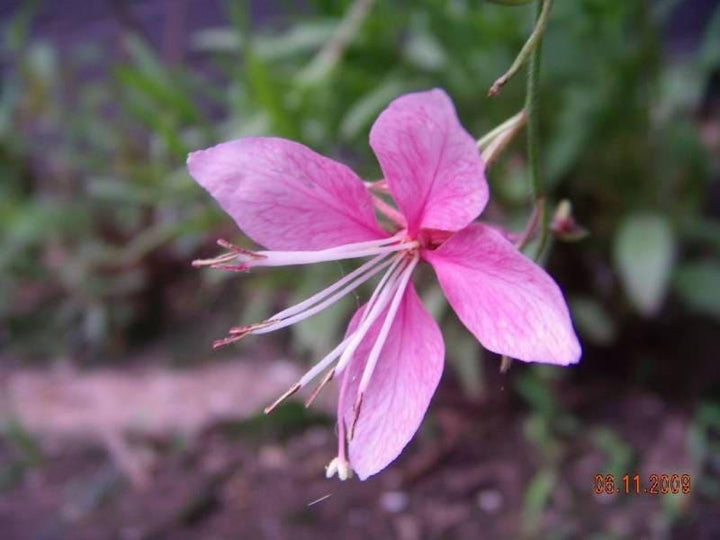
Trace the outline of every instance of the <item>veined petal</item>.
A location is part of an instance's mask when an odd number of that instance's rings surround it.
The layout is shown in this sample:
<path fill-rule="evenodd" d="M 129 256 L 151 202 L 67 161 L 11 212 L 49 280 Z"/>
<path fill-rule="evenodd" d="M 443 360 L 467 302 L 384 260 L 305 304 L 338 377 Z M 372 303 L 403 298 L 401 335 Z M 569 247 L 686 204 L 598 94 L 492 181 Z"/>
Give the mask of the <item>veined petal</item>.
<path fill-rule="evenodd" d="M 348 444 L 350 464 L 362 481 L 383 469 L 396 459 L 418 429 L 440 380 L 444 361 L 444 344 L 440 329 L 419 298 L 411 281 L 407 287 L 368 386 L 363 396 L 361 409 L 352 438 Z M 338 419 L 350 430 L 355 418 L 354 406 L 359 385 L 366 362 L 382 324 L 384 313 L 372 327 L 355 353 L 343 377 L 349 378 L 344 384 L 343 398 L 338 404 Z M 359 325 L 364 308 L 360 308 L 349 325 L 349 334 Z"/>
<path fill-rule="evenodd" d="M 487 202 L 488 192 L 484 166 L 474 140 L 459 122 L 452 102 L 443 90 L 434 90 L 404 95 L 391 103 L 380 115 L 373 126 L 370 135 L 370 144 L 377 156 L 393 197 L 407 219 L 409 234 L 415 234 L 421 227 L 454 231 L 462 229 L 480 214 Z"/>
<path fill-rule="evenodd" d="M 433 265 L 443 290 L 461 321 L 488 350 L 520 360 L 567 365 L 579 361 L 581 349 L 572 325 L 567 306 L 559 287 L 544 270 L 522 254 L 498 232 L 489 226 L 474 224 L 455 234 L 436 250 L 423 252 L 423 256 Z"/>
<path fill-rule="evenodd" d="M 248 137 L 221 144 L 208 149 L 191 153 L 187 161 L 190 174 L 213 196 L 244 232 L 256 242 L 274 250 L 316 250 L 381 238 L 388 235 L 379 227 L 373 208 L 371 196 L 362 181 L 348 167 L 321 155 L 300 144 L 280 138 L 262 137 Z"/>

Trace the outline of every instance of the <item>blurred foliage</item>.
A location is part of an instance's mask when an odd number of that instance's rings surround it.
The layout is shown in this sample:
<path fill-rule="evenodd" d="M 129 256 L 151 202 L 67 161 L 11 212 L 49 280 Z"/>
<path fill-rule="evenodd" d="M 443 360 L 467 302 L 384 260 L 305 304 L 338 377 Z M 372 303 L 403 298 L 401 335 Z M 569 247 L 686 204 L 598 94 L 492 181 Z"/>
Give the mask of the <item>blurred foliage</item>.
<path fill-rule="evenodd" d="M 422 0 L 410 3 L 377 2 L 337 60 L 325 61 L 321 51 L 332 39 L 351 3 L 318 1 L 257 26 L 243 3 L 227 1 L 227 26 L 194 31 L 180 62 L 170 63 L 139 33 L 123 32 L 120 55 L 109 43 L 86 41 L 67 51 L 30 33 L 38 3 L 25 3 L 3 27 L 2 56 L 5 61 L 0 101 L 0 341 L 26 353 L 102 358 L 166 328 L 178 304 L 194 319 L 216 306 L 231 277 L 190 270 L 188 262 L 199 253 L 210 253 L 219 230 L 237 235 L 229 220 L 188 176 L 183 165 L 188 151 L 241 135 L 270 134 L 294 138 L 352 165 L 367 178 L 379 178 L 379 169 L 367 145 L 367 132 L 377 114 L 399 93 L 440 86 L 452 94 L 465 127 L 479 137 L 522 107 L 522 77 L 510 82 L 497 99 L 484 98 L 490 83 L 507 68 L 528 33 L 532 9 L 471 0 Z M 578 218 L 591 232 L 591 238 L 573 246 L 573 263 L 583 270 L 567 285 L 577 297 L 579 330 L 593 343 L 611 344 L 632 304 L 648 315 L 660 309 L 670 283 L 689 308 L 718 316 L 719 294 L 710 299 L 704 291 L 717 289 L 720 276 L 720 221 L 707 215 L 704 204 L 713 165 L 700 139 L 696 113 L 711 74 L 720 66 L 719 16 L 717 12 L 697 53 L 673 62 L 664 57 L 659 28 L 672 13 L 672 2 L 629 2 L 622 0 L 578 0 L 556 3 L 545 44 L 542 75 L 544 168 L 554 195 L 571 198 Z M 520 228 L 530 209 L 521 140 L 490 173 L 493 205 L 487 215 L 509 227 Z M 344 270 L 334 265 L 326 274 L 304 271 L 299 289 L 297 273 L 261 273 L 238 281 L 229 300 L 241 299 L 241 317 L 268 312 L 278 301 L 276 290 L 311 291 Z M 297 330 L 299 349 L 316 354 L 330 343 L 315 330 L 340 333 L 348 309 Z M 479 379 L 478 370 L 461 362 L 477 362 L 477 352 L 459 332 L 449 354 L 461 357 L 460 372 Z M 478 382 L 465 385 L 471 394 L 482 391 Z M 196 285 L 177 289 L 184 279 Z M 645 215 L 657 216 L 649 227 Z"/>

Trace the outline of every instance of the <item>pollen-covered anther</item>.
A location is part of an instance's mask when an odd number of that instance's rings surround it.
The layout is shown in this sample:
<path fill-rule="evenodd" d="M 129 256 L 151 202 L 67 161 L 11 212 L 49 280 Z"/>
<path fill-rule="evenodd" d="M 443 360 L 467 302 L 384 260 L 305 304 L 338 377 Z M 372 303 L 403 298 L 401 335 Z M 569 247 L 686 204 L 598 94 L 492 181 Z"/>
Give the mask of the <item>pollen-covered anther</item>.
<path fill-rule="evenodd" d="M 326 467 L 326 478 L 332 478 L 336 474 L 341 481 L 345 481 L 353 477 L 353 471 L 348 461 L 340 457 L 335 457 Z"/>

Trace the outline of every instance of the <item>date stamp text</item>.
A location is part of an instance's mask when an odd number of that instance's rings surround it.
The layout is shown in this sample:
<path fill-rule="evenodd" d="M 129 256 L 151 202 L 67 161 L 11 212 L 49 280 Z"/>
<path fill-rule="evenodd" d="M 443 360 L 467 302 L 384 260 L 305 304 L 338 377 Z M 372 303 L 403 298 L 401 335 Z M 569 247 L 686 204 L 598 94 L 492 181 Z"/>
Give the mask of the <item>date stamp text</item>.
<path fill-rule="evenodd" d="M 595 474 L 593 483 L 594 493 L 598 495 L 612 495 L 621 494 L 644 495 L 690 494 L 692 489 L 692 479 L 690 474 L 649 474 L 645 476 L 638 474 L 626 474 L 616 480 L 614 474 Z"/>

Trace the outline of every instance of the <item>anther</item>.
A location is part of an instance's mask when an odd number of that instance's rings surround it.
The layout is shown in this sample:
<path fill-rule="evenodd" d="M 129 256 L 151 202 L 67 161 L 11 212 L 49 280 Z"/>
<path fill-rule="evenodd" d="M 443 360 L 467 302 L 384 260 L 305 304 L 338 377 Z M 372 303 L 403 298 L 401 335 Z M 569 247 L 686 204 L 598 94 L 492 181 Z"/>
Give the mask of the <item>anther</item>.
<path fill-rule="evenodd" d="M 306 408 L 310 407 L 321 391 L 325 386 L 328 383 L 333 379 L 335 371 L 334 368 L 329 371 L 323 379 L 318 385 L 312 393 L 305 403 Z"/>
<path fill-rule="evenodd" d="M 213 341 L 213 350 L 227 345 L 235 342 L 243 338 L 245 335 L 233 335 Z"/>
<path fill-rule="evenodd" d="M 361 411 L 363 400 L 364 394 L 360 393 L 358 397 L 354 407 L 354 416 L 350 431 L 349 438 L 351 441 L 354 437 L 357 424 Z"/>
<path fill-rule="evenodd" d="M 251 258 L 257 260 L 265 259 L 267 257 L 256 252 L 242 248 L 227 241 L 223 239 L 218 239 L 217 244 L 222 247 L 229 250 L 237 255 L 243 255 Z"/>
<path fill-rule="evenodd" d="M 300 383 L 296 383 L 282 395 L 274 402 L 270 405 L 264 409 L 264 413 L 268 414 L 271 412 L 279 405 L 288 398 L 297 392 L 301 387 Z"/>
<path fill-rule="evenodd" d="M 230 264 L 223 263 L 219 264 L 214 264 L 210 265 L 211 268 L 216 269 L 220 269 L 229 271 L 242 272 L 249 272 L 249 266 L 245 264 Z"/>
<path fill-rule="evenodd" d="M 193 267 L 212 266 L 223 263 L 229 262 L 233 260 L 238 256 L 234 253 L 227 253 L 210 259 L 199 259 L 193 260 L 191 264 Z"/>
<path fill-rule="evenodd" d="M 237 336 L 238 339 L 250 334 L 256 330 L 268 327 L 278 322 L 278 319 L 269 319 L 267 320 L 242 326 L 233 327 L 229 330 L 229 334 L 233 336 Z"/>

